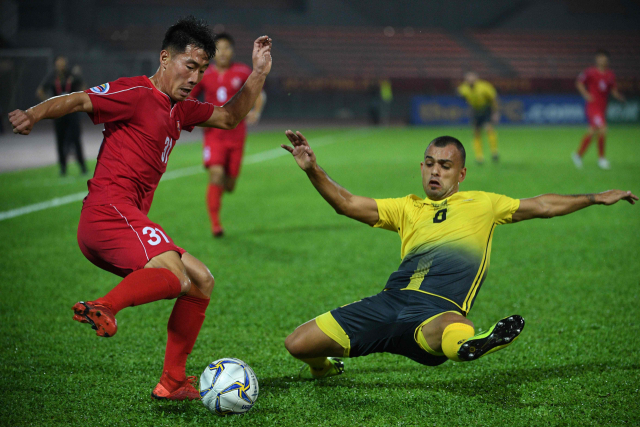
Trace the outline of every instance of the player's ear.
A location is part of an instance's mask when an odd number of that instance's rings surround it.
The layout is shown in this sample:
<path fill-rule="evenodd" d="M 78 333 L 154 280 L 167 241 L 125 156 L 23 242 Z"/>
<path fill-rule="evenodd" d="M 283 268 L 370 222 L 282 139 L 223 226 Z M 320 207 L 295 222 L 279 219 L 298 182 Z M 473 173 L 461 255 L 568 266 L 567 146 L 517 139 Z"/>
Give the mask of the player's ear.
<path fill-rule="evenodd" d="M 169 51 L 166 50 L 162 50 L 160 53 L 160 62 L 162 67 L 166 69 L 166 67 L 168 63 L 171 59 L 171 55 Z"/>
<path fill-rule="evenodd" d="M 466 178 L 466 174 L 467 170 L 466 167 L 463 167 L 460 172 L 459 178 L 458 179 L 458 183 L 462 183 L 465 179 Z"/>

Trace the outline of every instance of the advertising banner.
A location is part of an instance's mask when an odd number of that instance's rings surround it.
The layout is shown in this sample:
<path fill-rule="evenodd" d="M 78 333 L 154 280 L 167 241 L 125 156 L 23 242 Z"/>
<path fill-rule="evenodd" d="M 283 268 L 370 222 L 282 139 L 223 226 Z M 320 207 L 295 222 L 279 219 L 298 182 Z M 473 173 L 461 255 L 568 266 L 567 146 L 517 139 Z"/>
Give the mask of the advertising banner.
<path fill-rule="evenodd" d="M 582 97 L 578 95 L 506 95 L 500 97 L 501 124 L 546 125 L 552 125 L 587 124 L 585 113 L 585 103 Z M 463 98 L 452 96 L 415 96 L 412 103 L 412 124 L 421 125 L 442 125 L 469 124 L 471 111 Z M 640 104 L 636 99 L 623 104 L 613 101 L 609 103 L 607 114 L 608 121 L 612 123 L 640 123 Z"/>

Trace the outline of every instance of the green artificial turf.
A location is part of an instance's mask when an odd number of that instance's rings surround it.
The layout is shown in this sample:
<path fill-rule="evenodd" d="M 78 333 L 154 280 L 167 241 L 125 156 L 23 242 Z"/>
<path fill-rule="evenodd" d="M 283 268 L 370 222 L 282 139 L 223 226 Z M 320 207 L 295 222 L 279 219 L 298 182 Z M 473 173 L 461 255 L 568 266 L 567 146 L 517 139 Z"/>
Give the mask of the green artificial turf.
<path fill-rule="evenodd" d="M 110 290 L 120 279 L 95 267 L 82 256 L 75 241 L 80 202 L 0 221 L 0 340 L 0 425 L 173 426 L 177 425 L 328 426 L 432 425 L 437 426 L 640 425 L 640 242 L 640 207 L 622 203 L 609 207 L 595 206 L 566 217 L 500 226 L 494 234 L 491 269 L 469 318 L 482 330 L 508 314 L 522 314 L 528 325 L 512 347 L 475 362 L 427 368 L 399 356 L 380 354 L 346 361 L 345 375 L 320 382 L 297 382 L 300 363 L 288 356 L 283 345 L 285 337 L 301 323 L 338 306 L 378 292 L 399 263 L 399 236 L 336 215 L 315 191 L 289 155 L 245 164 L 235 194 L 224 198 L 222 218 L 227 235 L 218 241 L 211 237 L 204 199 L 207 178 L 204 172 L 160 183 L 150 214 L 178 244 L 207 264 L 216 277 L 216 286 L 204 325 L 187 366 L 188 374 L 199 374 L 209 362 L 222 357 L 239 357 L 253 367 L 260 381 L 260 397 L 247 415 L 219 418 L 211 414 L 198 402 L 155 402 L 149 398 L 161 372 L 171 300 L 122 310 L 118 315 L 119 335 L 108 339 L 98 338 L 89 327 L 70 320 L 75 301 L 95 299 Z M 595 147 L 591 147 L 582 170 L 576 170 L 569 157 L 583 134 L 583 128 L 511 128 L 500 128 L 501 164 L 475 165 L 469 149 L 468 175 L 462 189 L 490 191 L 520 198 L 548 192 L 583 193 L 622 187 L 640 193 L 640 127 L 611 127 L 607 151 L 613 170 L 603 171 L 596 167 Z M 374 197 L 399 197 L 412 193 L 423 196 L 419 165 L 427 141 L 444 133 L 458 136 L 471 148 L 469 128 L 399 128 L 391 129 L 307 131 L 308 140 L 321 142 L 316 150 L 319 162 L 335 180 L 356 194 Z M 84 179 L 59 179 L 54 166 L 0 175 L 0 212 L 86 190 Z M 169 163 L 169 171 L 200 164 L 200 144 L 177 144 Z M 286 140 L 281 132 L 250 135 L 247 156 L 276 148 Z"/>

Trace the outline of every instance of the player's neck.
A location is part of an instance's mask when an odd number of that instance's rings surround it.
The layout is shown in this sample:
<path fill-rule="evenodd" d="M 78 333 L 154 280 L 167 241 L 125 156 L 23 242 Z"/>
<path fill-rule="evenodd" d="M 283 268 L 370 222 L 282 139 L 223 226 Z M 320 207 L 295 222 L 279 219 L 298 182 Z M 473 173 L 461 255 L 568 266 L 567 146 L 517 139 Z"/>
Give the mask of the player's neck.
<path fill-rule="evenodd" d="M 150 77 L 149 78 L 149 79 L 154 87 L 159 91 L 166 95 L 170 99 L 172 104 L 175 102 L 169 95 L 167 91 L 163 88 L 162 81 L 160 73 L 160 68 L 155 74 Z"/>
<path fill-rule="evenodd" d="M 432 201 L 436 202 L 440 202 L 441 201 L 449 198 L 458 192 L 459 192 L 459 188 L 457 185 L 456 187 L 452 189 L 449 193 L 446 194 L 441 197 L 435 198 L 431 198 L 427 193 L 427 198 Z"/>
<path fill-rule="evenodd" d="M 604 67 L 596 66 L 597 70 L 601 72 L 601 73 L 605 73 L 608 69 L 608 67 Z"/>

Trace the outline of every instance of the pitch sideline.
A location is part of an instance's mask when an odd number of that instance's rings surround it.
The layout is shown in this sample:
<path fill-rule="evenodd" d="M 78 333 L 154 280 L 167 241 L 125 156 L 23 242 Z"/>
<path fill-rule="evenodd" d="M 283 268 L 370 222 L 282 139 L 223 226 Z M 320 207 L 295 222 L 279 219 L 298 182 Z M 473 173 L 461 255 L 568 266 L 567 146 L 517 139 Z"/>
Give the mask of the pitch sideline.
<path fill-rule="evenodd" d="M 84 191 L 13 209 L 6 211 L 0 212 L 0 221 L 22 216 L 27 214 L 65 205 L 84 199 L 89 192 Z M 243 163 L 244 166 L 258 163 L 284 156 L 290 154 L 279 146 L 276 148 L 245 156 Z M 203 166 L 199 165 L 182 168 L 167 172 L 162 176 L 161 181 L 167 181 L 184 177 L 195 175 L 204 171 Z M 336 133 L 315 139 L 313 143 L 313 148 L 329 145 L 340 141 Z M 345 133 L 342 140 L 345 142 L 350 139 L 351 142 L 372 132 L 368 129 L 360 129 Z"/>

